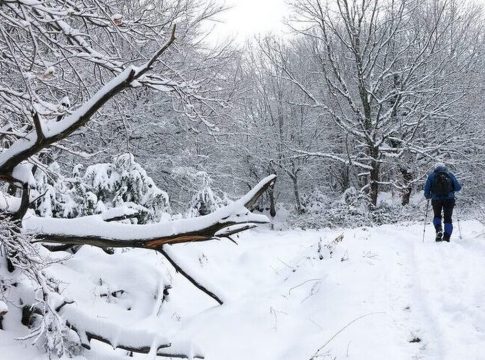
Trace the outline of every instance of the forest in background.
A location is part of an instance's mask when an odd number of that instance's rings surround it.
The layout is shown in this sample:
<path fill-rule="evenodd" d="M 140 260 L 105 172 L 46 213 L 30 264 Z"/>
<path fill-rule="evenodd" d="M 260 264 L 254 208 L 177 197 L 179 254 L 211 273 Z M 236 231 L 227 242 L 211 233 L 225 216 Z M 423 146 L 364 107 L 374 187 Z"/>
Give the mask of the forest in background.
<path fill-rule="evenodd" d="M 482 13 L 479 5 L 432 1 L 422 2 L 404 1 L 384 3 L 371 2 L 327 3 L 302 1 L 293 3 L 294 14 L 289 23 L 295 33 L 289 40 L 275 35 L 258 38 L 242 46 L 224 44 L 215 49 L 200 41 L 204 35 L 194 23 L 189 31 L 181 32 L 169 58 L 173 72 L 191 86 L 187 94 L 176 91 L 156 92 L 149 88 L 126 91 L 107 105 L 94 121 L 77 133 L 75 139 L 44 156 L 42 163 L 58 162 L 68 178 L 78 163 L 112 162 L 113 157 L 128 152 L 145 168 L 158 186 L 169 194 L 174 209 L 185 211 L 192 197 L 209 186 L 222 197 L 243 192 L 260 179 L 275 172 L 279 180 L 260 207 L 274 211 L 277 203 L 298 215 L 331 207 L 346 190 L 355 203 L 370 202 L 371 208 L 377 205 L 378 193 L 392 193 L 404 205 L 409 203 L 410 195 L 420 191 L 426 175 L 436 162 L 445 162 L 465 184 L 464 203 L 477 205 L 483 197 L 481 187 L 483 136 L 483 42 Z M 66 95 L 74 101 L 83 94 L 57 84 L 53 103 L 60 103 Z M 123 37 L 123 56 L 135 58 L 141 49 Z M 222 10 L 214 6 L 205 10 L 204 20 Z M 119 13 L 128 24 L 127 9 L 120 8 Z M 90 81 L 105 81 L 101 72 Z M 9 117 L 7 128 L 14 124 Z M 59 116 L 57 108 L 51 116 Z M 48 80 L 43 85 L 53 86 Z"/>
<path fill-rule="evenodd" d="M 279 180 L 263 207 L 268 208 L 280 203 L 301 214 L 321 202 L 352 189 L 366 196 L 375 207 L 379 192 L 391 192 L 406 205 L 412 192 L 420 191 L 426 175 L 436 162 L 446 162 L 466 185 L 466 201 L 481 198 L 481 185 L 476 180 L 482 171 L 483 59 L 482 13 L 480 6 L 449 1 L 347 2 L 330 3 L 305 1 L 293 2 L 294 13 L 288 24 L 295 30 L 291 40 L 268 35 L 241 46 L 225 44 L 213 49 L 201 40 L 204 35 L 199 25 L 223 9 L 214 4 L 204 6 L 188 0 L 184 6 L 180 5 L 177 16 L 194 16 L 191 22 L 179 24 L 178 39 L 168 58 L 168 67 L 188 89 L 157 92 L 152 88 L 130 90 L 113 99 L 96 118 L 67 142 L 42 155 L 40 162 L 47 165 L 55 161 L 68 177 L 79 163 L 111 162 L 114 156 L 130 152 L 160 187 L 169 194 L 175 208 L 183 211 L 191 197 L 207 186 L 232 195 L 243 192 L 260 179 L 275 172 Z M 91 89 L 90 85 L 109 80 L 109 70 L 99 64 L 82 74 L 72 61 L 55 60 L 63 52 L 43 55 L 41 64 L 22 70 L 30 76 L 32 91 L 46 91 L 52 106 L 49 110 L 43 109 L 45 116 L 55 118 L 72 110 Z M 151 39 L 128 38 L 131 22 L 142 27 L 148 24 L 136 23 L 135 10 L 144 14 L 141 3 L 132 2 L 108 8 L 110 14 L 122 16 L 121 33 L 98 34 L 113 45 L 104 49 L 110 57 L 135 59 L 152 50 L 138 46 Z M 28 126 L 24 117 L 14 120 L 8 104 L 15 95 L 4 91 L 3 125 L 2 140 L 5 147 L 21 126 Z M 19 72 L 13 61 L 3 63 L 4 85 L 17 81 Z M 81 77 L 82 81 L 71 81 L 73 74 Z M 27 36 L 25 47 L 33 45 Z"/>

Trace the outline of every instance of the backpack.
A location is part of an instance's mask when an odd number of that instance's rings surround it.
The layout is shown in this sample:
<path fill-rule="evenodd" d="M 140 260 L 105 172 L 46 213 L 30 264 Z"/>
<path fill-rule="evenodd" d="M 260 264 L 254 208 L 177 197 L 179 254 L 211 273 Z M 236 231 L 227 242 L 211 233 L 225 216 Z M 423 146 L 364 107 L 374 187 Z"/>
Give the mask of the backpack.
<path fill-rule="evenodd" d="M 441 196 L 448 196 L 452 191 L 453 193 L 453 185 L 451 177 L 445 172 L 438 172 L 435 176 L 433 181 L 431 185 L 431 191 L 434 195 Z"/>

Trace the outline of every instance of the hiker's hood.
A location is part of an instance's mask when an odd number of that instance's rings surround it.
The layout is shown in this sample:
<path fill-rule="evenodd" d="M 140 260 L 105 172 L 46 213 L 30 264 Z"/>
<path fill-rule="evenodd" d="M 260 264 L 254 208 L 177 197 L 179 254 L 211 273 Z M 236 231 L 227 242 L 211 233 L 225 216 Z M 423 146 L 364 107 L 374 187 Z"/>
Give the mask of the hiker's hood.
<path fill-rule="evenodd" d="M 447 172 L 447 168 L 445 164 L 440 162 L 438 163 L 436 163 L 434 168 L 434 172 Z"/>

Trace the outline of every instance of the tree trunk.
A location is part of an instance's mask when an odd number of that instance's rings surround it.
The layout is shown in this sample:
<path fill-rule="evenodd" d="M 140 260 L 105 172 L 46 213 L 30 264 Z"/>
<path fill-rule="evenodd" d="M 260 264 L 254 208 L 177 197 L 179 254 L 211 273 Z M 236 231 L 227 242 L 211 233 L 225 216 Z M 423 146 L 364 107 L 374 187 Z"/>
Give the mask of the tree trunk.
<path fill-rule="evenodd" d="M 270 213 L 271 217 L 275 217 L 276 216 L 275 201 L 274 191 L 274 187 L 270 187 L 267 191 L 270 202 Z"/>
<path fill-rule="evenodd" d="M 402 199 L 401 204 L 404 206 L 409 204 L 410 200 L 410 196 L 412 192 L 412 187 L 411 182 L 413 178 L 413 176 L 412 172 L 408 169 L 404 167 L 401 167 L 400 170 L 401 173 L 404 181 L 404 188 L 402 192 Z"/>
<path fill-rule="evenodd" d="M 298 175 L 296 174 L 292 174 L 290 177 L 292 181 L 293 185 L 293 189 L 295 198 L 296 206 L 298 214 L 302 214 L 303 212 L 303 210 L 301 204 L 299 189 L 298 179 Z"/>
<path fill-rule="evenodd" d="M 370 176 L 369 187 L 369 196 L 371 203 L 371 205 L 375 207 L 377 205 L 377 201 L 379 189 L 380 171 L 380 164 L 378 159 L 379 157 L 379 148 L 374 146 L 370 148 L 371 164 Z"/>

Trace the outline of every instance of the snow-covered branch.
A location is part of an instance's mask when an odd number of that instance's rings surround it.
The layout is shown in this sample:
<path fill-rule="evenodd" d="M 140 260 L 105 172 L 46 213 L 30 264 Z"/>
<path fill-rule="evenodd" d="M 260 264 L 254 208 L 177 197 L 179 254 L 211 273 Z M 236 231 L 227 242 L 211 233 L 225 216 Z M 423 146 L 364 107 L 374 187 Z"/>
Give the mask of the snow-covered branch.
<path fill-rule="evenodd" d="M 171 342 L 165 337 L 160 335 L 157 331 L 144 328 L 127 328 L 108 320 L 92 319 L 89 314 L 89 309 L 81 309 L 74 304 L 66 304 L 59 310 L 59 314 L 66 319 L 67 325 L 77 333 L 81 340 L 81 344 L 84 348 L 91 349 L 90 343 L 92 339 L 108 344 L 114 348 L 123 349 L 128 351 L 172 358 L 186 358 L 203 359 L 204 357 L 199 350 L 187 349 L 177 346 Z"/>
<path fill-rule="evenodd" d="M 139 225 L 118 224 L 104 221 L 101 216 L 89 216 L 72 219 L 46 218 L 34 216 L 25 216 L 23 223 L 24 231 L 35 236 L 38 241 L 49 243 L 58 243 L 76 245 L 91 245 L 103 248 L 112 247 L 126 247 L 145 248 L 157 250 L 168 244 L 209 240 L 215 237 L 226 237 L 246 229 L 246 227 L 234 227 L 243 224 L 263 224 L 269 221 L 266 216 L 252 213 L 247 209 L 274 183 L 276 177 L 272 175 L 265 178 L 242 198 L 210 214 L 196 218 L 183 219 L 155 224 Z"/>
<path fill-rule="evenodd" d="M 122 91 L 127 88 L 137 79 L 144 75 L 152 65 L 155 60 L 164 53 L 175 40 L 175 25 L 170 38 L 154 55 L 147 63 L 138 68 L 132 66 L 128 67 L 106 84 L 94 95 L 80 107 L 71 114 L 60 121 L 53 124 L 49 127 L 41 123 L 41 119 L 34 113 L 35 130 L 28 134 L 23 138 L 19 139 L 7 149 L 0 154 L 0 175 L 5 175 L 10 174 L 17 165 L 43 149 L 57 142 L 66 138 L 79 128 L 85 125 L 98 110 L 109 100 Z"/>

